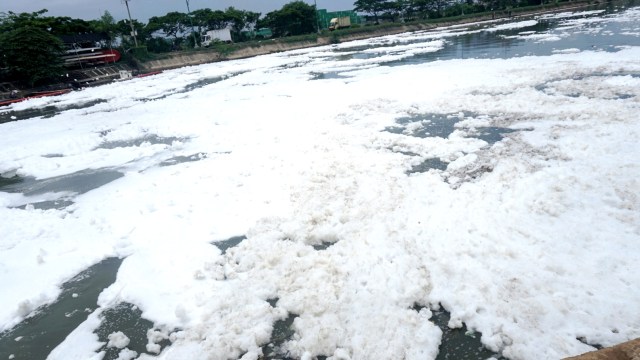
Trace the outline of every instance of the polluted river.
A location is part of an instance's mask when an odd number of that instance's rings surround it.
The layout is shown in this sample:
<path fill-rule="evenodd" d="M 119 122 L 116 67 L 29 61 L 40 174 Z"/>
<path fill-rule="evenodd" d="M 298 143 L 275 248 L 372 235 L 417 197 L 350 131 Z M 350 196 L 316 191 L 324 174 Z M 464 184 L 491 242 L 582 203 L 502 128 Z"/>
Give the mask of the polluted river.
<path fill-rule="evenodd" d="M 58 97 L 34 99 L 0 109 L 0 359 L 42 359 L 559 359 L 640 337 L 640 196 L 640 7 L 630 2 L 513 19 L 452 26 L 172 70 L 157 75 L 75 91 Z"/>

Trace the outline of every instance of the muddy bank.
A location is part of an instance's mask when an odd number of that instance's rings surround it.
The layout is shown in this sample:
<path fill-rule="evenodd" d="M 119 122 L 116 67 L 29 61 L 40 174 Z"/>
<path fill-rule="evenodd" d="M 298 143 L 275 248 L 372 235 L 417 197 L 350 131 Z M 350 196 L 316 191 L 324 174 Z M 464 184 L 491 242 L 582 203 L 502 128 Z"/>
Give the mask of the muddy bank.
<path fill-rule="evenodd" d="M 564 360 L 635 360 L 640 359 L 640 339 L 636 339 L 611 347 L 573 357 L 567 358 Z"/>
<path fill-rule="evenodd" d="M 388 26 L 359 28 L 360 31 L 351 31 L 319 36 L 316 40 L 285 41 L 281 39 L 265 40 L 240 49 L 234 50 L 224 53 L 215 49 L 167 54 L 164 58 L 139 63 L 142 71 L 157 71 L 227 60 L 238 59 L 273 53 L 318 46 L 327 45 L 336 40 L 340 42 L 359 40 L 375 37 L 398 34 L 405 32 L 436 29 L 436 28 L 467 23 L 520 17 L 565 11 L 601 5 L 597 2 L 585 1 L 583 2 L 571 2 L 557 5 L 553 5 L 528 11 L 519 11 L 515 8 L 512 12 L 504 11 L 498 11 L 494 14 L 490 14 L 434 23 L 395 24 Z"/>

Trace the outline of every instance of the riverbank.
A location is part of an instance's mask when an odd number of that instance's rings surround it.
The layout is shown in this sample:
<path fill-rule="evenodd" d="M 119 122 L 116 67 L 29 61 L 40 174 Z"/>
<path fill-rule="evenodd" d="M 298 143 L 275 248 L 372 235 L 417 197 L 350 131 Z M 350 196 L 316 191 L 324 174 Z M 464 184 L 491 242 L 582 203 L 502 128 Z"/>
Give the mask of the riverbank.
<path fill-rule="evenodd" d="M 240 59 L 244 58 L 312 47 L 327 45 L 334 43 L 359 40 L 414 31 L 431 30 L 448 26 L 479 22 L 503 20 L 585 8 L 601 6 L 601 2 L 587 1 L 572 1 L 572 2 L 523 8 L 469 15 L 450 18 L 429 20 L 407 23 L 387 23 L 375 26 L 370 26 L 311 35 L 226 45 L 222 45 L 218 48 L 193 50 L 159 55 L 151 55 L 144 59 L 136 59 L 137 64 L 141 71 L 158 71 L 221 61 Z"/>
<path fill-rule="evenodd" d="M 605 348 L 600 350 L 587 353 L 573 357 L 567 358 L 564 360 L 635 360 L 640 359 L 640 339 L 637 339 L 625 342 L 609 348 Z"/>
<path fill-rule="evenodd" d="M 324 33 L 257 41 L 229 44 L 222 44 L 214 48 L 189 50 L 164 54 L 140 53 L 128 56 L 128 60 L 121 61 L 115 66 L 75 70 L 69 73 L 70 78 L 76 79 L 83 86 L 94 86 L 114 81 L 120 78 L 118 71 L 123 70 L 138 74 L 153 73 L 188 66 L 238 59 L 319 46 L 415 31 L 433 30 L 441 27 L 489 21 L 501 21 L 530 16 L 602 6 L 603 2 L 586 0 L 522 8 L 514 8 L 509 11 L 505 10 L 438 19 L 432 19 L 407 23 L 385 23 L 373 26 L 367 26 Z M 4 83 L 21 94 L 68 89 L 71 85 L 66 83 L 51 84 L 35 88 L 24 88 L 17 83 Z M 4 91 L 0 86 L 0 101 L 13 99 L 9 90 Z"/>
<path fill-rule="evenodd" d="M 31 341 L 37 330 L 8 333 L 0 358 L 88 359 L 106 353 L 105 359 L 140 357 L 205 358 L 213 355 L 226 358 L 273 356 L 379 358 L 463 358 L 560 359 L 636 337 L 640 249 L 629 246 L 637 241 L 638 210 L 633 195 L 637 165 L 629 153 L 639 153 L 636 74 L 640 71 L 637 29 L 640 11 L 610 6 L 610 11 L 552 14 L 549 20 L 486 23 L 411 33 L 172 70 L 161 75 L 90 88 L 61 97 L 16 106 L 0 114 L 17 120 L 3 126 L 0 171 L 7 177 L 0 192 L 3 297 L 0 318 L 5 329 L 42 320 L 30 315 L 37 309 L 66 302 L 72 308 L 60 310 L 60 322 L 43 320 L 44 332 L 58 335 L 47 348 L 44 341 Z M 113 272 L 92 294 L 65 287 L 105 258 Z M 454 356 L 444 334 L 455 331 L 461 340 L 474 340 L 470 350 Z M 144 328 L 133 328 L 114 319 L 147 319 Z M 29 342 L 41 349 L 41 356 L 31 356 L 20 348 Z M 116 340 L 127 348 L 108 347 L 109 335 Z M 388 51 L 395 40 L 403 41 L 390 57 Z M 474 356 L 484 349 L 493 354 Z"/>

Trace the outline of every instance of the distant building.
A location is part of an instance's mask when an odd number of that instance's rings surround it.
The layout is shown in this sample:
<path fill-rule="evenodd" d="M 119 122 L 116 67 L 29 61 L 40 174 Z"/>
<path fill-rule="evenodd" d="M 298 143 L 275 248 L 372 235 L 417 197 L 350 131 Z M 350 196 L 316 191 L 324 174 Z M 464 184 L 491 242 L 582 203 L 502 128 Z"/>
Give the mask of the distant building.
<path fill-rule="evenodd" d="M 351 24 L 361 24 L 365 22 L 362 17 L 358 15 L 355 11 L 351 10 L 337 11 L 333 12 L 329 12 L 325 9 L 317 9 L 318 25 L 321 30 L 330 28 L 329 27 L 330 20 L 334 18 L 346 17 L 350 17 Z"/>

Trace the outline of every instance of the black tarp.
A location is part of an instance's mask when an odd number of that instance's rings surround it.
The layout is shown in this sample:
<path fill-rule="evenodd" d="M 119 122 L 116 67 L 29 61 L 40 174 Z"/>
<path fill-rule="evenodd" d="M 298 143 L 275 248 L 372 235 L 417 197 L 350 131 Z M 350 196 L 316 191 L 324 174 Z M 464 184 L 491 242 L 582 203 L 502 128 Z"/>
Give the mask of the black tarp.
<path fill-rule="evenodd" d="M 79 34 L 74 34 L 62 35 L 58 37 L 66 44 L 75 44 L 90 43 L 94 43 L 109 40 L 109 37 L 107 33 L 83 33 Z"/>

